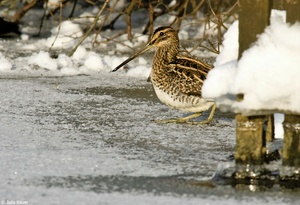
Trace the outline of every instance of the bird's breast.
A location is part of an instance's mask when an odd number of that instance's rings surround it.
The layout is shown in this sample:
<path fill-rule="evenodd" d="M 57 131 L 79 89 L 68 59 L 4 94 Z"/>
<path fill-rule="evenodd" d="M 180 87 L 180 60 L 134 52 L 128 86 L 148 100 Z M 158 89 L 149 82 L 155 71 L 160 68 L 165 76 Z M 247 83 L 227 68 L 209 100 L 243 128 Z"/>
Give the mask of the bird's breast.
<path fill-rule="evenodd" d="M 187 112 L 202 112 L 207 110 L 214 104 L 214 100 L 207 100 L 197 96 L 192 96 L 184 95 L 179 93 L 175 93 L 169 90 L 165 90 L 153 84 L 154 89 L 157 96 L 161 102 L 172 108 L 178 109 Z"/>

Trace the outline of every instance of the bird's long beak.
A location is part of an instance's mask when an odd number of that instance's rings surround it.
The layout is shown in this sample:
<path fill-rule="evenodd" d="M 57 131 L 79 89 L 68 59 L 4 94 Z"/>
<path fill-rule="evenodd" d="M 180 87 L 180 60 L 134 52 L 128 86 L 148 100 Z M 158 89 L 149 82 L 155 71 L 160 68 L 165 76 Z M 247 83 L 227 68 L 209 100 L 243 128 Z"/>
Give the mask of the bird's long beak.
<path fill-rule="evenodd" d="M 154 47 L 153 44 L 152 45 L 150 41 L 149 43 L 145 45 L 145 47 L 130 57 L 115 68 L 110 72 L 114 72 L 116 71 L 120 68 L 125 65 L 132 60 L 140 55 L 141 55 L 147 51 Z"/>

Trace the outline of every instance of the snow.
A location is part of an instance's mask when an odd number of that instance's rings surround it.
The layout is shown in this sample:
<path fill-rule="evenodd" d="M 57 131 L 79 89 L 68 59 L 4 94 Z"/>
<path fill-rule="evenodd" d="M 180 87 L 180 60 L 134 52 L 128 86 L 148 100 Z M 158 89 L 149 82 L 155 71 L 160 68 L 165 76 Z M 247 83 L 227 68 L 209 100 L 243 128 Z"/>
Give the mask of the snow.
<path fill-rule="evenodd" d="M 58 7 L 59 7 L 60 2 L 58 1 L 60 0 L 48 0 L 47 3 L 47 8 L 50 9 L 54 9 Z M 46 5 L 43 6 L 46 7 Z"/>
<path fill-rule="evenodd" d="M 120 39 L 121 41 L 121 43 L 117 44 L 116 45 L 116 50 L 120 52 L 132 52 L 133 43 L 129 41 L 127 41 L 127 34 L 123 34 L 125 35 L 122 35 Z"/>
<path fill-rule="evenodd" d="M 1 53 L 0 54 L 0 71 L 6 71 L 12 69 L 13 66 L 11 62 Z"/>
<path fill-rule="evenodd" d="M 89 69 L 97 71 L 105 66 L 103 64 L 102 62 L 102 59 L 100 58 L 99 57 L 95 52 L 89 52 L 89 53 L 86 58 L 84 62 L 84 66 L 85 66 Z"/>
<path fill-rule="evenodd" d="M 216 60 L 214 63 L 214 69 L 221 65 L 232 61 L 236 61 L 238 57 L 238 47 L 239 49 L 238 40 L 238 21 L 235 21 L 229 28 L 227 32 L 224 35 L 224 39 L 222 43 L 221 50 L 222 50 L 216 59 Z"/>
<path fill-rule="evenodd" d="M 87 55 L 87 51 L 86 50 L 83 46 L 79 46 L 76 50 L 72 56 L 73 59 L 77 60 L 81 60 L 85 59 Z"/>
<path fill-rule="evenodd" d="M 45 40 L 41 40 L 41 44 L 42 42 L 46 47 L 57 48 L 72 48 L 77 44 L 78 40 L 78 38 L 82 36 L 83 32 L 78 24 L 74 23 L 71 21 L 63 21 L 60 25 L 56 27 L 51 30 L 52 35 L 48 38 Z"/>
<path fill-rule="evenodd" d="M 274 116 L 274 122 L 275 134 L 275 138 L 283 138 L 284 136 L 283 124 L 282 124 L 284 120 L 284 114 L 280 113 L 275 113 Z"/>
<path fill-rule="evenodd" d="M 30 57 L 29 57 L 28 61 L 28 65 L 36 65 L 42 68 L 44 68 L 50 70 L 56 70 L 58 67 L 56 60 L 52 59 L 49 54 L 49 53 L 44 51 L 40 51 L 38 54 L 34 54 Z"/>
<path fill-rule="evenodd" d="M 128 76 L 133 77 L 141 77 L 145 79 L 147 79 L 149 77 L 151 68 L 144 66 L 137 66 L 134 68 L 130 69 L 127 73 Z"/>
<path fill-rule="evenodd" d="M 60 54 L 57 59 L 57 61 L 58 67 L 62 68 L 67 67 L 74 67 L 73 61 L 65 54 Z"/>
<path fill-rule="evenodd" d="M 19 57 L 19 65 L 14 65 L 14 62 L 2 53 L 0 53 L 0 59 L 1 71 L 12 74 L 19 74 L 27 70 L 26 74 L 30 73 L 34 75 L 43 72 L 43 75 L 54 76 L 72 76 L 80 74 L 93 74 L 101 72 L 109 73 L 114 68 L 126 59 L 126 57 L 120 57 L 116 55 L 114 49 L 118 52 L 124 52 L 131 53 L 133 52 L 132 48 L 144 45 L 147 41 L 148 37 L 140 34 L 134 37 L 133 43 L 127 40 L 127 35 L 122 35 L 119 40 L 121 43 L 114 44 L 115 48 L 109 51 L 105 44 L 100 45 L 101 52 L 96 52 L 88 48 L 94 39 L 92 36 L 86 39 L 86 44 L 80 45 L 71 57 L 66 54 L 68 52 L 59 53 L 57 58 L 51 57 L 51 51 L 48 49 L 57 50 L 64 50 L 73 48 L 77 44 L 78 40 L 83 34 L 83 32 L 78 24 L 68 20 L 63 22 L 51 30 L 51 36 L 31 43 L 29 36 L 25 34 L 21 37 L 20 48 L 29 51 L 39 49 L 43 49 L 37 53 L 33 51 L 31 55 L 24 57 Z M 140 57 L 133 61 L 138 63 L 138 66 L 134 66 L 126 75 L 137 78 L 147 79 L 149 75 L 151 65 L 144 57 Z M 102 38 L 98 35 L 98 40 Z M 16 70 L 12 68 L 17 67 Z"/>
<path fill-rule="evenodd" d="M 212 71 L 210 71 L 204 84 L 202 91 L 205 98 L 214 98 L 218 107 L 224 111 L 231 111 L 247 115 L 255 113 L 261 110 L 276 110 L 291 113 L 300 114 L 300 37 L 300 24 L 298 23 L 291 25 L 282 22 L 281 18 L 274 18 L 270 26 L 266 28 L 263 34 L 259 35 L 258 40 L 247 50 L 242 55 L 241 59 L 237 62 L 238 50 L 238 32 L 238 22 L 234 23 L 225 36 L 224 47 L 221 53 L 217 58 Z M 242 93 L 245 98 L 241 101 L 236 101 L 235 96 Z"/>

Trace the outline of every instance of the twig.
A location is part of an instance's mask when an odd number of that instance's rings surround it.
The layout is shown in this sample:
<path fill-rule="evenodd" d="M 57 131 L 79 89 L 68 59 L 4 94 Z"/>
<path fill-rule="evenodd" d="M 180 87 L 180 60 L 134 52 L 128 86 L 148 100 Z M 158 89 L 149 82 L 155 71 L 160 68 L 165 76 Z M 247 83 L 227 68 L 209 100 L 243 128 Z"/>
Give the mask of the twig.
<path fill-rule="evenodd" d="M 219 46 L 219 42 L 217 47 L 219 48 L 215 48 L 215 47 L 211 41 L 209 40 L 207 40 L 211 48 L 209 48 L 205 46 L 202 45 L 198 46 L 206 49 L 210 51 L 211 52 L 218 54 L 220 53 Z"/>
<path fill-rule="evenodd" d="M 36 35 L 40 36 L 43 25 L 46 15 L 46 11 L 48 7 L 48 3 L 46 1 L 46 6 L 45 4 L 43 15 L 40 23 L 39 30 L 38 34 Z"/>
<path fill-rule="evenodd" d="M 115 1 L 113 5 L 113 8 L 111 9 L 109 9 L 109 11 L 105 16 L 100 24 L 94 39 L 93 45 L 93 47 L 95 43 L 96 45 L 97 39 L 97 38 L 100 32 L 104 26 L 104 24 L 107 20 L 108 18 L 111 14 L 118 2 L 119 1 Z M 113 26 L 115 22 L 121 15 L 120 13 L 110 24 L 112 24 L 107 26 Z"/>
<path fill-rule="evenodd" d="M 96 25 L 98 21 L 100 16 L 103 12 L 107 5 L 109 1 L 110 0 L 106 0 L 103 5 L 101 9 L 98 13 L 96 17 L 95 18 L 93 23 L 89 29 L 81 38 L 77 44 L 71 51 L 71 52 L 67 55 L 72 56 L 77 49 L 80 45 L 90 34 L 93 29 Z"/>
<path fill-rule="evenodd" d="M 20 10 L 16 12 L 13 18 L 13 22 L 17 22 L 18 21 L 24 16 L 27 11 L 28 11 L 37 4 L 38 0 L 34 0 L 28 3 L 27 1 L 25 4 Z"/>
<path fill-rule="evenodd" d="M 72 18 L 74 14 L 74 13 L 78 0 L 74 0 L 74 2 L 70 15 L 69 13 L 69 18 Z"/>
<path fill-rule="evenodd" d="M 52 47 L 53 47 L 55 42 L 56 42 L 57 39 L 61 28 L 62 16 L 62 7 L 63 5 L 61 1 L 60 4 L 60 19 L 58 27 L 58 30 L 56 34 L 55 38 L 49 49 L 49 53 L 51 51 Z"/>
<path fill-rule="evenodd" d="M 115 35 L 112 35 L 114 36 L 107 38 L 109 37 L 103 37 L 107 39 L 102 41 L 97 45 L 99 45 L 101 43 L 107 43 L 111 41 L 115 41 L 113 40 L 127 33 L 125 30 Z M 118 43 L 120 43 L 119 41 Z"/>

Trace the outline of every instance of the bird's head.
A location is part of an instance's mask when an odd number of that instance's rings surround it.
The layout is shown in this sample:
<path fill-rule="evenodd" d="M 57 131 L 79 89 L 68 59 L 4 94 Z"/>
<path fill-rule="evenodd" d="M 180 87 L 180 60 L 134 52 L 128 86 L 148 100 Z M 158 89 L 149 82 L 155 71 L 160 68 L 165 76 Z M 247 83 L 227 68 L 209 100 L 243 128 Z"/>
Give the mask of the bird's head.
<path fill-rule="evenodd" d="M 145 46 L 145 47 L 130 57 L 118 66 L 111 71 L 114 72 L 135 58 L 149 50 L 154 47 L 156 47 L 161 48 L 161 47 L 173 45 L 178 46 L 179 42 L 177 30 L 176 32 L 172 27 L 167 26 L 163 26 L 158 28 L 154 31 L 154 32 L 150 40 Z"/>
<path fill-rule="evenodd" d="M 149 43 L 148 44 L 153 47 L 164 47 L 162 46 L 173 44 L 175 41 L 177 46 L 179 41 L 178 36 L 178 32 L 176 31 L 171 27 L 167 26 L 163 26 L 156 29 L 153 34 Z"/>

